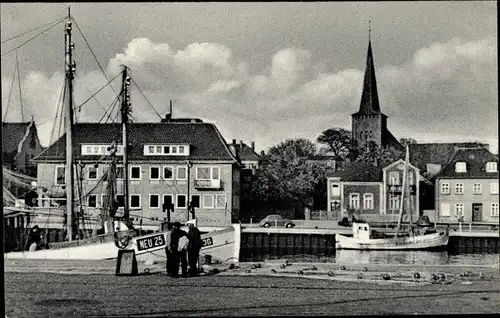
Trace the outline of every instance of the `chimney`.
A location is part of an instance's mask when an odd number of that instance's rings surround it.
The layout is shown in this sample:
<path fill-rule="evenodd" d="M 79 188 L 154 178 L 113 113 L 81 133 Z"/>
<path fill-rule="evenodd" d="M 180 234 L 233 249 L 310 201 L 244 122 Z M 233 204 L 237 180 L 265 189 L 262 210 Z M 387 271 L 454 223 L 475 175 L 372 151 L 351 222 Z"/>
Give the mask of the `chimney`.
<path fill-rule="evenodd" d="M 244 148 L 243 147 L 243 142 L 244 141 L 240 140 L 240 149 Z"/>
<path fill-rule="evenodd" d="M 236 139 L 232 139 L 232 144 L 235 145 L 236 145 Z"/>
<path fill-rule="evenodd" d="M 265 151 L 263 149 L 260 154 L 262 155 L 260 156 L 264 156 L 265 155 Z"/>
<path fill-rule="evenodd" d="M 251 143 L 251 147 L 252 151 L 255 151 L 255 143 L 253 140 Z"/>
<path fill-rule="evenodd" d="M 170 118 L 172 118 L 173 112 L 173 102 L 174 101 L 170 100 Z"/>

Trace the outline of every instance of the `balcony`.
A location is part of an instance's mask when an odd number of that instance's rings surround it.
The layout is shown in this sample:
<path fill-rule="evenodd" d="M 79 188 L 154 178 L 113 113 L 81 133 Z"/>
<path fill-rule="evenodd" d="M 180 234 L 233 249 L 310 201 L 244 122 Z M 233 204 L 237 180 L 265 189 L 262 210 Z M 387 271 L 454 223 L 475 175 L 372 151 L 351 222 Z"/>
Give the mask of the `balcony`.
<path fill-rule="evenodd" d="M 388 191 L 393 194 L 401 194 L 402 192 L 402 185 L 392 185 L 390 184 L 386 187 L 388 187 Z M 410 194 L 415 195 L 416 193 L 416 185 L 411 185 L 410 184 L 409 189 Z"/>
<path fill-rule="evenodd" d="M 221 180 L 219 179 L 214 179 L 210 180 L 194 180 L 194 187 L 198 189 L 220 189 L 221 187 Z"/>

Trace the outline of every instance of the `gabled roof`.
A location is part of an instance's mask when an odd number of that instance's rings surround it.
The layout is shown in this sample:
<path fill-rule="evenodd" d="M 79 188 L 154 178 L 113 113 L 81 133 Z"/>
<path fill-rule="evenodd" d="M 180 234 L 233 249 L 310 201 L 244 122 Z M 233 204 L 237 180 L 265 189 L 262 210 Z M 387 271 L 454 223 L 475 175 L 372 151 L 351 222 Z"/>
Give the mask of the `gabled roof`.
<path fill-rule="evenodd" d="M 17 153 L 18 148 L 19 144 L 23 139 L 31 123 L 32 122 L 2 122 L 2 153 L 10 153 L 14 152 Z"/>
<path fill-rule="evenodd" d="M 230 152 L 225 141 L 214 124 L 208 123 L 191 122 L 187 123 L 129 123 L 128 139 L 131 144 L 129 160 L 206 160 L 231 161 L 236 162 L 236 158 Z M 111 144 L 114 140 L 120 145 L 122 138 L 122 125 L 117 123 L 78 123 L 74 125 L 73 140 L 74 160 L 83 159 L 95 160 L 100 156 L 81 156 L 81 144 Z M 190 144 L 190 156 L 143 156 L 143 148 L 144 144 Z M 38 161 L 49 160 L 65 160 L 65 149 L 66 135 L 65 134 L 35 159 Z"/>
<path fill-rule="evenodd" d="M 352 115 L 366 115 L 381 114 L 380 109 L 378 94 L 377 84 L 376 79 L 374 62 L 371 45 L 371 41 L 369 41 L 366 64 L 361 101 L 359 111 Z"/>
<path fill-rule="evenodd" d="M 371 164 L 362 162 L 346 162 L 340 169 L 334 172 L 327 175 L 327 177 L 340 177 L 341 181 L 348 182 L 382 182 L 383 180 L 382 169 Z"/>
<path fill-rule="evenodd" d="M 393 134 L 386 128 L 382 131 L 382 138 L 381 138 L 383 146 L 391 146 L 399 150 L 404 150 L 404 148 Z"/>
<path fill-rule="evenodd" d="M 250 147 L 246 144 L 244 143 L 240 143 L 235 145 L 237 149 L 239 159 L 243 161 L 259 161 L 259 157 L 257 153 Z"/>
<path fill-rule="evenodd" d="M 405 160 L 401 159 L 399 159 L 394 162 L 384 166 L 382 169 L 384 171 L 395 166 L 399 164 L 403 164 L 404 166 Z M 410 168 L 415 169 L 419 169 L 410 163 L 409 166 Z"/>
<path fill-rule="evenodd" d="M 457 148 L 483 147 L 486 148 L 489 146 L 487 144 L 475 143 L 419 143 L 415 144 L 409 144 L 410 162 L 417 167 L 422 171 L 427 171 L 427 164 L 438 164 L 443 167 L 451 158 L 455 152 Z"/>
<path fill-rule="evenodd" d="M 496 162 L 498 166 L 498 157 L 491 153 L 488 149 L 482 148 L 458 148 L 455 152 L 451 159 L 435 177 L 438 178 L 447 178 L 470 179 L 484 178 L 487 179 L 498 179 L 499 175 L 498 171 L 493 173 L 491 172 L 486 172 L 486 162 Z M 455 172 L 455 162 L 466 162 L 466 172 L 460 173 Z"/>

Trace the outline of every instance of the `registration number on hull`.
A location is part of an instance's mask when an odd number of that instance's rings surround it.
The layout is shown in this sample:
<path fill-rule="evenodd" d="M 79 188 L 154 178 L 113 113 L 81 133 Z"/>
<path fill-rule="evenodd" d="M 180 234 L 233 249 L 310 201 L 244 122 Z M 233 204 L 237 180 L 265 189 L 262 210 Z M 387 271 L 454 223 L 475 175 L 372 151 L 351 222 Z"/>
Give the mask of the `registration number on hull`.
<path fill-rule="evenodd" d="M 153 248 L 164 246 L 166 245 L 165 239 L 163 234 L 158 234 L 160 235 L 150 236 L 152 237 L 142 238 L 137 240 L 137 247 L 138 251 L 141 251 Z"/>
<path fill-rule="evenodd" d="M 213 241 L 212 237 L 210 237 L 202 239 L 202 247 L 210 246 L 213 245 Z"/>

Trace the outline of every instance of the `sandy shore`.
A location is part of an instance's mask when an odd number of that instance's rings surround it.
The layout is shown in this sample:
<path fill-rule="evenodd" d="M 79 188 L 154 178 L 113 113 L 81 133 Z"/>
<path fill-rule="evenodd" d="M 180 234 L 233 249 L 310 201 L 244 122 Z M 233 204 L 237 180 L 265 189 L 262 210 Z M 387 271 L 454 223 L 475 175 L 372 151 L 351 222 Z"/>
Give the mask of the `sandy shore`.
<path fill-rule="evenodd" d="M 150 264 L 139 263 L 139 271 L 143 274 L 133 277 L 115 277 L 115 261 L 60 261 L 6 260 L 5 265 L 5 308 L 8 317 L 25 317 L 140 316 L 202 316 L 213 315 L 222 316 L 245 315 L 321 315 L 404 314 L 500 313 L 500 275 L 498 268 L 474 266 L 465 268 L 460 266 L 390 266 L 295 263 L 281 268 L 282 261 L 251 263 L 240 263 L 238 268 L 232 269 L 219 265 L 204 267 L 208 271 L 217 268 L 220 272 L 216 274 L 184 279 L 174 279 L 165 275 L 162 263 Z M 444 274 L 446 279 L 433 282 L 431 274 Z M 391 280 L 383 280 L 382 274 L 390 274 Z M 416 271 L 420 274 L 419 280 L 412 277 Z M 467 271 L 467 278 L 459 275 Z M 149 268 L 149 275 L 143 272 Z"/>

